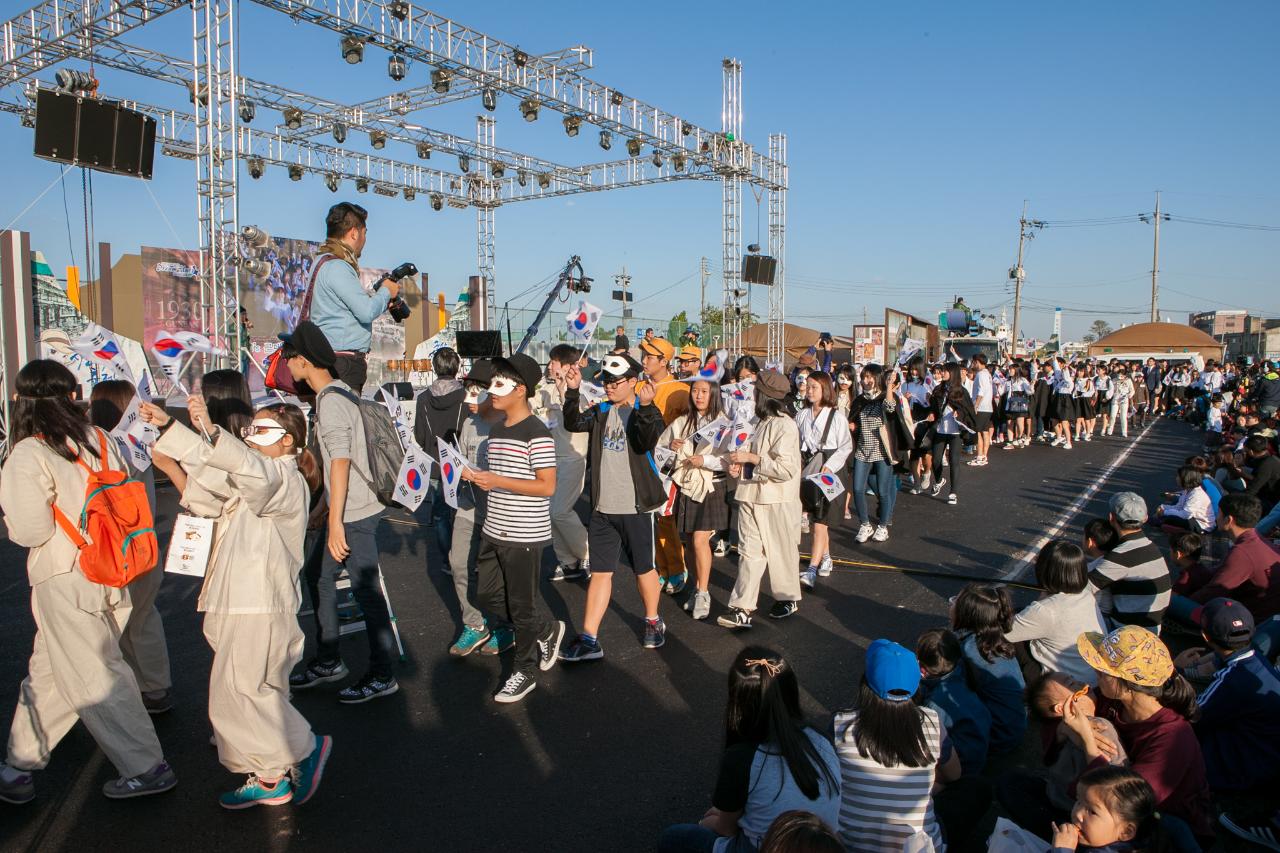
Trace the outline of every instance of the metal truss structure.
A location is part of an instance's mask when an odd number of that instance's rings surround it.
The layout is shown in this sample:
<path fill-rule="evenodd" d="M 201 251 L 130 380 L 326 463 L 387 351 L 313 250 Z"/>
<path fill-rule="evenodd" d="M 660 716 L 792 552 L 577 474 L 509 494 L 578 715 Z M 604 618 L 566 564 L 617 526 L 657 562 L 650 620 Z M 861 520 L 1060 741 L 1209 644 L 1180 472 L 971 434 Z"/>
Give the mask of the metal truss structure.
<path fill-rule="evenodd" d="M 783 259 L 788 178 L 785 135 L 771 135 L 766 156 L 742 139 L 742 63 L 724 60 L 721 129 L 714 132 L 589 78 L 593 52 L 582 46 L 536 55 L 402 0 L 244 0 L 327 30 L 362 52 L 378 47 L 402 68 L 431 67 L 430 83 L 355 104 L 343 104 L 240 75 L 236 20 L 240 0 L 46 0 L 0 26 L 0 107 L 32 125 L 36 76 L 58 62 L 78 60 L 174 84 L 186 91 L 190 111 L 120 100 L 157 119 L 159 152 L 195 162 L 206 333 L 222 336 L 233 327 L 240 295 L 234 236 L 239 229 L 238 186 L 243 170 L 256 179 L 270 166 L 288 169 L 291 179 L 310 173 L 323 176 L 331 187 L 351 179 L 358 191 L 428 201 L 434 209 L 474 207 L 477 221 L 477 265 L 491 306 L 496 305 L 496 212 L 503 204 L 687 180 L 721 181 L 723 207 L 724 347 L 741 350 L 742 314 L 750 294 L 741 284 L 743 184 L 769 193 L 769 248 L 778 261 L 777 283 L 770 289 L 768 360 L 782 361 Z M 570 134 L 592 129 L 627 152 L 627 158 L 575 166 L 497 147 L 495 118 L 479 114 L 475 141 L 442 132 L 409 120 L 414 114 L 434 106 L 478 97 L 491 114 L 501 98 L 528 115 L 557 114 Z M 128 43 L 129 33 L 181 7 L 192 13 L 192 53 L 190 61 Z M 350 150 L 344 143 L 354 133 L 368 139 L 375 153 Z M 260 110 L 280 113 L 276 125 L 252 124 Z M 393 142 L 411 152 L 404 160 L 380 152 Z M 448 155 L 456 161 L 441 167 L 431 154 Z"/>

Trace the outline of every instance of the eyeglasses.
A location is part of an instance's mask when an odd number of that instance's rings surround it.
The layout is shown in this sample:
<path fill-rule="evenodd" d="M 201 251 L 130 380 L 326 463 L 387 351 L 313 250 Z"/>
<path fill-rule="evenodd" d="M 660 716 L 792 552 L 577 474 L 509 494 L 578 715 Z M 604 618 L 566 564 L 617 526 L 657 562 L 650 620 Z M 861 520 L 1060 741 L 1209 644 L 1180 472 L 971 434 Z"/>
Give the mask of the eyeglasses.
<path fill-rule="evenodd" d="M 629 377 L 617 377 L 619 378 L 604 379 L 602 383 L 603 387 L 608 388 L 613 387 L 626 382 L 631 378 Z"/>
<path fill-rule="evenodd" d="M 241 428 L 240 432 L 241 438 L 247 438 L 251 436 L 266 435 L 277 433 L 281 436 L 287 432 L 283 427 L 256 424 Z"/>

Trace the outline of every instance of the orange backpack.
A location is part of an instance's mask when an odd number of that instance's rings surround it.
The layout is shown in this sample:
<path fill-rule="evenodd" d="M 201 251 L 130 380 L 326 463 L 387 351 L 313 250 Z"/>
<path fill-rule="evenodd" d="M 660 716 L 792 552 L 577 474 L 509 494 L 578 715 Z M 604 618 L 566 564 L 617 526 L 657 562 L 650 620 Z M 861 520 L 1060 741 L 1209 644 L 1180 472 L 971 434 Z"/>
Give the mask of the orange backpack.
<path fill-rule="evenodd" d="M 158 559 L 158 546 L 152 513 L 145 486 L 141 481 L 129 478 L 127 470 L 120 471 L 110 468 L 107 433 L 97 430 L 101 442 L 100 451 L 101 470 L 95 471 L 81 459 L 76 462 L 88 472 L 86 495 L 78 527 L 55 505 L 53 509 L 56 521 L 79 550 L 79 566 L 86 578 L 95 583 L 118 588 L 123 587 L 156 566 Z"/>

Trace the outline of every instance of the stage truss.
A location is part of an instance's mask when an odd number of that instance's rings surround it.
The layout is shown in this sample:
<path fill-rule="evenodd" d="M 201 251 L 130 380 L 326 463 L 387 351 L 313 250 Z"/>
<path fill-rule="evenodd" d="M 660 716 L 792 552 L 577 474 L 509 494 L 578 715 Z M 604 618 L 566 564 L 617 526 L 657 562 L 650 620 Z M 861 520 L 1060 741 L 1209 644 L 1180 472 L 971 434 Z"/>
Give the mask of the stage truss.
<path fill-rule="evenodd" d="M 366 56 L 379 50 L 400 58 L 419 76 L 425 66 L 433 70 L 422 85 L 355 104 L 342 104 L 243 76 L 238 70 L 236 14 L 241 0 L 49 0 L 4 23 L 0 36 L 0 108 L 34 125 L 34 97 L 42 75 L 61 62 L 86 62 L 170 83 L 185 90 L 190 111 L 118 99 L 158 120 L 157 152 L 195 162 L 205 331 L 239 347 L 234 325 L 241 292 L 234 236 L 239 230 L 238 180 L 272 166 L 355 182 L 356 190 L 426 202 L 434 208 L 476 209 L 477 269 L 487 288 L 489 306 L 496 305 L 496 211 L 504 204 L 688 180 L 720 181 L 722 188 L 723 345 L 736 355 L 741 350 L 742 318 L 752 294 L 741 282 L 743 185 L 767 194 L 769 252 L 778 259 L 775 283 L 769 290 L 767 360 L 782 364 L 785 228 L 788 175 L 785 134 L 770 135 L 767 155 L 757 151 L 742 139 L 742 65 L 735 59 L 723 60 L 721 128 L 714 132 L 589 78 L 593 51 L 581 46 L 538 55 L 401 0 L 245 0 L 359 43 Z M 498 147 L 491 105 L 501 99 L 505 109 L 535 107 L 544 119 L 576 122 L 580 132 L 607 133 L 628 158 L 574 166 Z M 185 7 L 192 15 L 191 59 L 175 57 L 128 42 L 132 31 Z M 475 140 L 440 132 L 408 118 L 441 103 L 478 98 L 490 113 L 478 114 Z M 404 159 L 345 148 L 338 135 L 382 140 L 410 153 Z M 437 167 L 432 153 L 456 157 L 457 169 Z M 264 111 L 280 113 L 280 122 L 269 128 Z"/>

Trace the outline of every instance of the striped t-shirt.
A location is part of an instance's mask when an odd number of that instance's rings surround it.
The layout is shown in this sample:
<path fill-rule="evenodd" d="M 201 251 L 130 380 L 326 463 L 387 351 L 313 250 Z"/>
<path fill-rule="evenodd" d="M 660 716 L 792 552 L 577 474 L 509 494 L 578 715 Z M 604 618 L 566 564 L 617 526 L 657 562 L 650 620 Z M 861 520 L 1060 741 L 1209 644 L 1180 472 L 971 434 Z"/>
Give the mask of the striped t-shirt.
<path fill-rule="evenodd" d="M 937 853 L 945 853 L 945 843 L 934 813 L 931 793 L 937 766 L 950 758 L 951 746 L 937 712 L 931 708 L 921 707 L 925 746 L 938 761 L 922 767 L 886 767 L 871 757 L 860 754 L 855 738 L 858 722 L 858 711 L 840 712 L 834 717 L 834 742 L 841 766 L 841 795 L 839 835 L 849 851 L 900 853 L 906 841 L 920 831 L 930 838 Z"/>
<path fill-rule="evenodd" d="M 496 423 L 491 426 L 487 446 L 489 471 L 497 475 L 522 480 L 535 480 L 537 470 L 556 467 L 555 444 L 550 432 L 538 418 L 531 415 L 515 425 Z M 501 489 L 489 491 L 482 533 L 493 544 L 532 548 L 551 543 L 550 498 L 521 495 Z"/>
<path fill-rule="evenodd" d="M 1100 559 L 1089 573 L 1089 581 L 1098 592 L 1098 605 L 1112 629 L 1127 625 L 1141 626 L 1158 633 L 1164 614 L 1170 603 L 1172 582 L 1168 566 L 1160 549 L 1140 531 L 1121 535 L 1120 542 Z"/>

